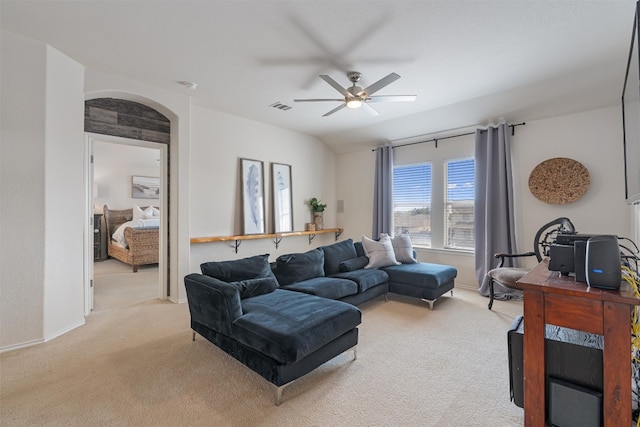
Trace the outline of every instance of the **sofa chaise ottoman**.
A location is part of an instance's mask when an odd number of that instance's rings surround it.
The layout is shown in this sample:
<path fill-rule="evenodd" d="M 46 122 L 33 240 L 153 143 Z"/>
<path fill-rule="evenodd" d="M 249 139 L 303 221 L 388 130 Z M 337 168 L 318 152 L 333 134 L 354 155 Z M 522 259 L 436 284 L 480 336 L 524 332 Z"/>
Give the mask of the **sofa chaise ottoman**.
<path fill-rule="evenodd" d="M 201 268 L 204 274 L 195 273 L 187 275 L 184 279 L 191 319 L 194 341 L 196 332 L 276 386 L 276 405 L 280 405 L 283 388 L 288 384 L 349 349 L 355 350 L 358 339 L 358 326 L 361 322 L 361 313 L 357 307 L 343 302 L 279 288 L 276 280 L 271 273 L 267 254 L 240 260 L 203 264 Z"/>

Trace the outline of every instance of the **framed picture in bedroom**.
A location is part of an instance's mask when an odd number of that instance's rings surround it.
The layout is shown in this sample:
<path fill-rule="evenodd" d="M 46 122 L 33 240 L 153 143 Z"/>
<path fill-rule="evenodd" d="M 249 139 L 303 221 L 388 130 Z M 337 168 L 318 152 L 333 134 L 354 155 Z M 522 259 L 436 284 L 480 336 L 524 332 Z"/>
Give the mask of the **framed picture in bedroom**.
<path fill-rule="evenodd" d="M 263 161 L 241 158 L 241 180 L 243 223 L 243 232 L 245 235 L 252 234 L 265 234 L 265 212 L 264 189 L 264 182 Z"/>
<path fill-rule="evenodd" d="M 274 232 L 276 233 L 293 231 L 292 187 L 291 166 L 286 164 L 275 163 L 271 163 L 271 173 L 273 212 Z"/>
<path fill-rule="evenodd" d="M 132 198 L 147 199 L 159 199 L 160 185 L 160 179 L 156 177 L 132 176 Z"/>

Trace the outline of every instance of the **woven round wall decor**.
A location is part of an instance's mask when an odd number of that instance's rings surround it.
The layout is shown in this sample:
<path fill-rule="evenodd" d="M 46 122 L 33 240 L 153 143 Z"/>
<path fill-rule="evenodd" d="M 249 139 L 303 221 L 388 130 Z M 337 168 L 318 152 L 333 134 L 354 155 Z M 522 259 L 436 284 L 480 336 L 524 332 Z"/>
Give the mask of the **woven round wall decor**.
<path fill-rule="evenodd" d="M 567 204 L 576 201 L 585 194 L 590 184 L 590 177 L 587 168 L 579 162 L 572 159 L 559 157 L 546 160 L 537 165 L 530 174 L 528 183 L 530 191 L 537 199 L 543 202 L 551 204 Z"/>

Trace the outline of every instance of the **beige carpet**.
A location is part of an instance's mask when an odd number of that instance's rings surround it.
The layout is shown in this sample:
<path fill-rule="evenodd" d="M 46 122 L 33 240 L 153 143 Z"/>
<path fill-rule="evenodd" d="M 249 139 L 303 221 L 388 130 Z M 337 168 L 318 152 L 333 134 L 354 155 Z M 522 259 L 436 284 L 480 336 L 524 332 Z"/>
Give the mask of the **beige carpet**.
<path fill-rule="evenodd" d="M 523 310 L 520 302 L 495 301 L 493 312 L 486 309 L 487 300 L 473 291 L 460 289 L 439 301 L 432 312 L 420 301 L 392 296 L 388 302 L 378 299 L 364 305 L 357 360 L 353 361 L 353 351 L 346 352 L 286 388 L 281 406 L 274 406 L 274 387 L 199 336 L 192 343 L 187 305 L 152 300 L 132 306 L 98 311 L 87 319 L 87 324 L 51 342 L 1 355 L 0 423 L 4 426 L 432 426 L 523 426 L 523 411 L 509 401 L 508 366 L 506 332 L 515 316 Z"/>
<path fill-rule="evenodd" d="M 160 294 L 159 287 L 159 277 L 158 264 L 139 266 L 138 272 L 133 273 L 132 267 L 113 258 L 94 263 L 94 313 L 105 310 L 128 307 L 158 298 Z"/>

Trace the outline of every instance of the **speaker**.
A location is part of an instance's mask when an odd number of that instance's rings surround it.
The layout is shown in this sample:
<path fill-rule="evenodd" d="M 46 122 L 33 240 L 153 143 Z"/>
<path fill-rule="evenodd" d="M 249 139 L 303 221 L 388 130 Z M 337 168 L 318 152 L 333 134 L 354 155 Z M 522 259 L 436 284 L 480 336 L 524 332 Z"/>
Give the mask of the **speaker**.
<path fill-rule="evenodd" d="M 586 283 L 592 287 L 607 289 L 619 289 L 622 281 L 621 268 L 621 259 L 617 236 L 609 235 L 592 236 L 587 240 L 585 258 L 585 267 Z"/>
<path fill-rule="evenodd" d="M 602 393 L 552 377 L 548 379 L 548 414 L 550 425 L 561 427 L 601 427 L 603 423 Z"/>
<path fill-rule="evenodd" d="M 585 267 L 586 247 L 587 241 L 575 241 L 574 246 L 574 254 L 575 276 L 575 280 L 578 282 L 586 283 L 586 271 Z"/>

